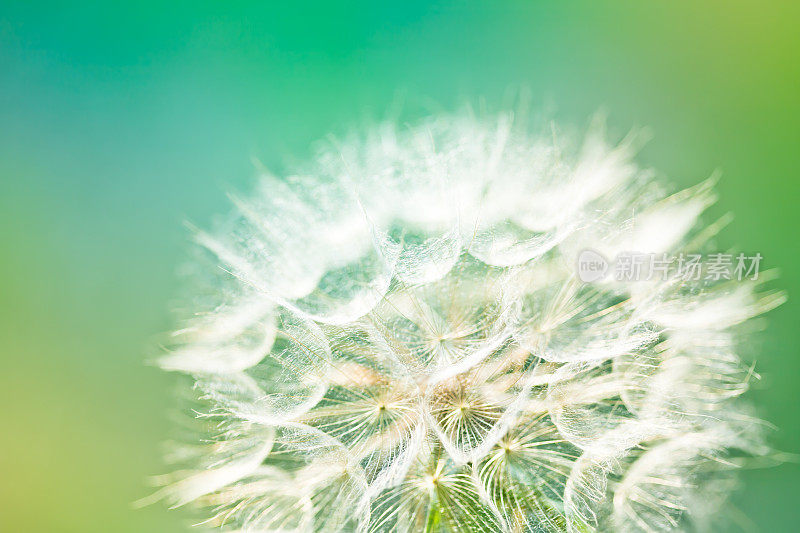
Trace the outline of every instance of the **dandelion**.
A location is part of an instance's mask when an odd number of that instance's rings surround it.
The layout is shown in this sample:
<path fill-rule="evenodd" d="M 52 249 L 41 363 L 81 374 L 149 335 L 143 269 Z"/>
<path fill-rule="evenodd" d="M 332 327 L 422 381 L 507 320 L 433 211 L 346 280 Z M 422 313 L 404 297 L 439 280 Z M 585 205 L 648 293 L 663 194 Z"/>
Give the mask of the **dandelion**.
<path fill-rule="evenodd" d="M 750 281 L 648 276 L 639 281 L 582 283 L 576 276 L 575 259 L 587 247 L 607 257 L 630 249 L 658 255 L 705 250 L 721 223 L 698 228 L 698 218 L 714 200 L 711 181 L 670 196 L 652 173 L 633 164 L 641 135 L 635 132 L 616 144 L 607 142 L 601 122 L 595 122 L 578 148 L 554 135 L 534 135 L 509 113 L 484 119 L 465 114 L 432 118 L 412 127 L 380 126 L 367 134 L 331 143 L 295 175 L 279 178 L 264 171 L 252 196 L 231 196 L 238 213 L 212 234 L 195 229 L 196 238 L 211 260 L 201 264 L 208 280 L 197 314 L 173 335 L 160 366 L 192 376 L 196 418 L 192 446 L 176 448 L 175 459 L 186 466 L 166 478 L 158 496 L 177 506 L 191 503 L 207 510 L 205 524 L 227 531 L 516 532 L 660 531 L 699 527 L 730 490 L 729 473 L 745 457 L 767 453 L 758 422 L 739 398 L 756 374 L 739 359 L 741 323 L 779 304 L 782 297 Z"/>

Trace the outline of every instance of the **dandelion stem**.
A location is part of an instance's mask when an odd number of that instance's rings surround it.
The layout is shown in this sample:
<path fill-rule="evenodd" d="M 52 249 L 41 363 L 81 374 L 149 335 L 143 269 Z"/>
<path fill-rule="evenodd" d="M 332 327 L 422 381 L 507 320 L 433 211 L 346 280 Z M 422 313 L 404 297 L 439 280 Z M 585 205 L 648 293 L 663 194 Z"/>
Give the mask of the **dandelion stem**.
<path fill-rule="evenodd" d="M 432 533 L 438 530 L 438 526 L 440 521 L 441 514 L 437 499 L 434 494 L 431 499 L 428 510 L 426 524 L 425 528 L 424 533 Z"/>

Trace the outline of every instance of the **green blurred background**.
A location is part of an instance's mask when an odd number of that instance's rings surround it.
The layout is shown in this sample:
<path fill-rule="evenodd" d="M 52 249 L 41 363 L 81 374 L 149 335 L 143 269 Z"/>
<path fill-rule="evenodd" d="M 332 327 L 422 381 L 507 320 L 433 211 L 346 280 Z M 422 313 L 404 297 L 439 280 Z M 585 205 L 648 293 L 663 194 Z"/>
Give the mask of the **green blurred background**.
<path fill-rule="evenodd" d="M 724 171 L 716 214 L 733 211 L 736 216 L 721 243 L 763 253 L 767 267 L 780 267 L 790 302 L 769 315 L 770 325 L 756 356 L 764 377 L 751 396 L 777 428 L 771 439 L 780 450 L 800 452 L 800 327 L 800 251 L 797 234 L 800 217 L 800 9 L 797 2 L 397 2 L 305 4 L 165 2 L 55 4 L 5 1 L 0 9 L 0 390 L 0 530 L 44 532 L 176 532 L 184 529 L 187 516 L 157 506 L 133 511 L 129 503 L 147 494 L 144 478 L 161 470 L 159 442 L 169 431 L 175 379 L 142 364 L 153 335 L 170 327 L 169 307 L 177 293 L 176 268 L 186 257 L 185 218 L 205 227 L 229 208 L 224 192 L 229 187 L 247 189 L 253 178 L 251 155 L 275 165 L 287 154 L 306 155 L 311 141 L 370 116 L 379 117 L 402 95 L 451 110 L 465 99 L 482 95 L 491 107 L 501 106 L 509 87 L 528 86 L 536 102 L 556 105 L 556 117 L 581 126 L 599 106 L 610 110 L 611 125 L 620 132 L 633 125 L 650 125 L 656 136 L 639 158 L 683 186 L 697 182 L 719 167 Z M 760 531 L 798 531 L 798 465 L 746 472 L 738 506 Z"/>

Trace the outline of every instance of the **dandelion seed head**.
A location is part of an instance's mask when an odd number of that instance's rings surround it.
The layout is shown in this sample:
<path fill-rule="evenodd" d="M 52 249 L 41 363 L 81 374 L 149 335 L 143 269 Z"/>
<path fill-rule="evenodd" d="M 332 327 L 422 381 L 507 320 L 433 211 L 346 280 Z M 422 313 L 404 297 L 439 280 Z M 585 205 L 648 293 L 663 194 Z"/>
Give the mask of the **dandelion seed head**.
<path fill-rule="evenodd" d="M 309 166 L 282 178 L 263 172 L 252 195 L 232 196 L 237 213 L 213 233 L 195 230 L 195 238 L 208 255 L 210 305 L 175 332 L 160 366 L 192 376 L 197 405 L 195 443 L 177 456 L 187 466 L 164 478 L 159 496 L 178 506 L 192 503 L 207 510 L 208 524 L 229 531 L 457 531 L 560 532 L 674 530 L 702 520 L 713 497 L 701 497 L 710 479 L 720 480 L 742 454 L 766 454 L 757 423 L 740 400 L 754 374 L 740 359 L 738 325 L 781 302 L 781 295 L 764 292 L 755 282 L 655 279 L 626 284 L 611 280 L 583 283 L 575 276 L 576 255 L 587 247 L 609 257 L 624 250 L 659 253 L 704 249 L 713 233 L 697 222 L 714 197 L 710 182 L 669 196 L 653 173 L 633 163 L 640 137 L 634 133 L 612 145 L 597 121 L 579 144 L 532 132 L 509 113 L 483 119 L 467 114 L 431 118 L 409 128 L 387 124 L 323 148 Z"/>

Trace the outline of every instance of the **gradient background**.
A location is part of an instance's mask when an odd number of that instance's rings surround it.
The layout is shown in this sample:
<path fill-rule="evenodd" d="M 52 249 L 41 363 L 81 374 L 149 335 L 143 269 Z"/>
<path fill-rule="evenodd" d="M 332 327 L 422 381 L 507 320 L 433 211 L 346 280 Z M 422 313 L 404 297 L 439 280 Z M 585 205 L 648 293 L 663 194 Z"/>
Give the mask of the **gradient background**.
<path fill-rule="evenodd" d="M 187 516 L 156 506 L 134 512 L 128 503 L 147 494 L 145 475 L 161 472 L 159 441 L 168 434 L 174 379 L 142 364 L 151 336 L 170 327 L 169 303 L 176 294 L 176 268 L 186 256 L 185 218 L 206 227 L 214 214 L 228 211 L 225 188 L 247 188 L 252 179 L 251 154 L 275 165 L 288 153 L 303 157 L 312 141 L 368 116 L 382 116 L 401 90 L 452 109 L 468 97 L 483 96 L 492 107 L 500 106 L 509 87 L 528 86 L 536 101 L 556 104 L 558 118 L 581 125 L 601 105 L 610 110 L 612 126 L 621 133 L 633 125 L 651 125 L 656 135 L 639 158 L 681 185 L 691 185 L 721 167 L 720 201 L 712 213 L 735 212 L 736 217 L 720 243 L 763 253 L 767 267 L 780 267 L 790 302 L 769 315 L 769 328 L 756 354 L 763 377 L 751 396 L 778 428 L 771 437 L 778 449 L 800 452 L 800 290 L 798 230 L 800 219 L 800 9 L 797 2 L 557 2 L 527 3 L 404 2 L 380 8 L 375 1 L 267 7 L 239 2 L 149 2 L 71 6 L 38 2 L 3 3 L 0 13 L 0 407 L 0 530 L 12 532 L 178 532 Z M 745 473 L 738 505 L 760 531 L 797 531 L 799 466 L 787 465 Z"/>

